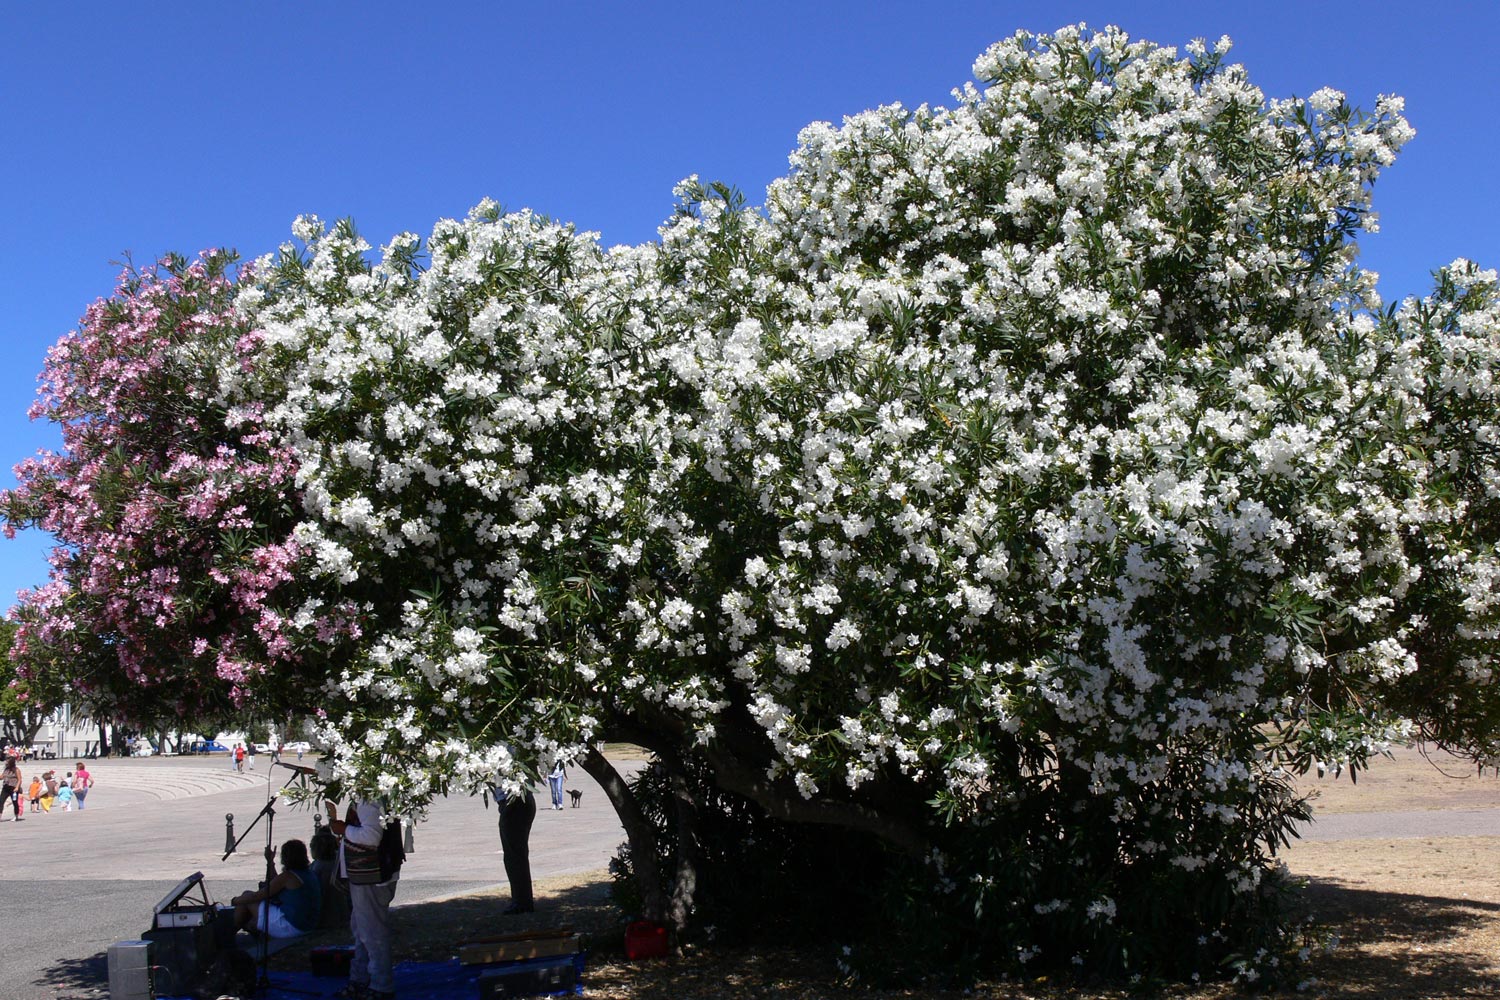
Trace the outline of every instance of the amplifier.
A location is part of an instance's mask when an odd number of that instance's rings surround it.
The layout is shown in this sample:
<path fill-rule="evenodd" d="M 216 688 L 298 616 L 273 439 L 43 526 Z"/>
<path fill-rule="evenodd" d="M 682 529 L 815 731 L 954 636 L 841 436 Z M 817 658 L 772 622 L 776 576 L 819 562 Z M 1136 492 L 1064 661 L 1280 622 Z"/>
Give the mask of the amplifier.
<path fill-rule="evenodd" d="M 183 906 L 176 909 L 159 912 L 154 915 L 154 930 L 191 927 L 198 927 L 214 922 L 216 906 L 208 905 L 204 906 Z"/>
<path fill-rule="evenodd" d="M 109 989 L 109 1000 L 152 1000 L 153 994 L 150 972 L 150 942 L 143 940 L 118 941 L 108 947 L 107 958 Z"/>
<path fill-rule="evenodd" d="M 145 932 L 143 937 L 153 943 L 153 964 L 157 971 L 155 983 L 158 992 L 167 995 L 177 995 L 189 993 L 212 964 L 217 954 L 214 926 L 205 923 L 198 926 L 156 929 Z"/>

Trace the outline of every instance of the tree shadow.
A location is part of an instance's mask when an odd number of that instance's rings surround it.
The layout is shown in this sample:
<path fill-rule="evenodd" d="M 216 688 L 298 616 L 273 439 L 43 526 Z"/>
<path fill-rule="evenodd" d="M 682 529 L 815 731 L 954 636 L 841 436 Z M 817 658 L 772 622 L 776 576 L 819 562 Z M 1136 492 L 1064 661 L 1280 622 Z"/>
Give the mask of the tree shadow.
<path fill-rule="evenodd" d="M 459 945 L 479 938 L 529 931 L 569 927 L 581 935 L 591 954 L 617 954 L 623 951 L 623 916 L 610 900 L 609 883 L 570 884 L 549 891 L 540 879 L 535 894 L 535 913 L 505 915 L 512 901 L 505 887 L 467 895 L 393 906 L 391 916 L 393 952 L 397 961 L 441 961 L 456 957 Z M 308 954 L 313 948 L 352 943 L 350 932 L 346 928 L 316 931 L 270 958 L 270 969 L 308 969 Z"/>
<path fill-rule="evenodd" d="M 1356 888 L 1333 879 L 1311 878 L 1302 899 L 1315 923 L 1338 937 L 1338 946 L 1312 961 L 1308 972 L 1319 980 L 1315 995 L 1333 1000 L 1380 997 L 1459 998 L 1500 996 L 1500 904 L 1481 900 L 1448 898 Z"/>
<path fill-rule="evenodd" d="M 393 908 L 393 942 L 399 958 L 423 961 L 437 961 L 455 957 L 459 945 L 474 938 L 569 926 L 584 938 L 584 945 L 593 955 L 622 953 L 624 917 L 611 901 L 608 882 L 564 886 L 549 891 L 542 879 L 535 889 L 535 913 L 507 915 L 503 912 L 512 902 L 507 889 Z"/>
<path fill-rule="evenodd" d="M 1301 899 L 1316 925 L 1340 937 L 1340 945 L 1330 953 L 1314 957 L 1305 972 L 1319 983 L 1304 994 L 1332 1000 L 1449 1000 L 1500 997 L 1500 903 L 1377 891 L 1312 877 Z M 393 910 L 393 940 L 397 961 L 440 961 L 454 957 L 460 944 L 480 937 L 567 926 L 582 934 L 592 970 L 624 990 L 639 971 L 622 964 L 624 915 L 610 901 L 608 881 L 548 889 L 538 884 L 536 913 L 506 916 L 511 899 L 505 890 L 400 906 Z M 760 968 L 755 955 L 731 951 L 716 961 L 686 964 L 674 972 L 686 987 L 698 977 L 716 978 L 718 992 L 733 982 L 745 987 L 765 975 L 769 981 L 827 974 L 821 963 L 799 962 L 795 951 L 775 954 L 775 972 Z M 34 985 L 51 988 L 57 1000 L 101 1000 L 108 995 L 106 954 L 56 962 Z M 312 947 L 350 942 L 347 929 L 315 932 L 269 959 L 271 970 L 308 970 Z M 1172 995 L 1223 996 L 1213 991 Z M 815 991 L 827 983 L 803 983 Z M 598 969 L 598 963 L 616 963 L 611 969 Z"/>
<path fill-rule="evenodd" d="M 57 959 L 31 985 L 52 990 L 56 1000 L 98 1000 L 109 995 L 107 953 L 102 951 L 93 955 L 70 959 Z"/>

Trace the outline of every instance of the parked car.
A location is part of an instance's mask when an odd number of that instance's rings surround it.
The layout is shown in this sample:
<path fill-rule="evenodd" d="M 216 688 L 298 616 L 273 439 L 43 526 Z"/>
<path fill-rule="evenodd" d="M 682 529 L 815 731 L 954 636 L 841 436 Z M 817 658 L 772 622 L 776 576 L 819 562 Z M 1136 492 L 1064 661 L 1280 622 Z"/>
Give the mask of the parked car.
<path fill-rule="evenodd" d="M 189 753 L 207 754 L 210 753 L 227 753 L 229 748 L 215 740 L 198 740 L 191 743 L 188 750 Z"/>
<path fill-rule="evenodd" d="M 273 748 L 269 744 L 263 743 L 253 743 L 254 753 L 261 754 L 271 753 Z"/>
<path fill-rule="evenodd" d="M 156 751 L 152 745 L 144 741 L 140 741 L 133 745 L 130 755 L 132 757 L 149 757 L 155 755 Z"/>
<path fill-rule="evenodd" d="M 293 754 L 310 752 L 312 748 L 310 743 L 306 741 L 293 741 L 283 745 L 283 752 Z"/>

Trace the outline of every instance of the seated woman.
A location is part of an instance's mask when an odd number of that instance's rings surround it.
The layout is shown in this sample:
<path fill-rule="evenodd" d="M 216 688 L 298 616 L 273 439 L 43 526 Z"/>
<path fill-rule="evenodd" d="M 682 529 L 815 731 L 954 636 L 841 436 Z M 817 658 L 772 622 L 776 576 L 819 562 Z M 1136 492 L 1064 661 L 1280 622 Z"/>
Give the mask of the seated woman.
<path fill-rule="evenodd" d="M 321 906 L 321 885 L 311 872 L 307 849 L 302 841 L 293 839 L 285 842 L 281 850 L 282 869 L 265 888 L 240 894 L 230 901 L 235 907 L 235 925 L 237 929 L 255 930 L 275 938 L 290 938 L 317 928 Z M 273 849 L 268 846 L 266 852 L 268 862 L 274 859 Z"/>

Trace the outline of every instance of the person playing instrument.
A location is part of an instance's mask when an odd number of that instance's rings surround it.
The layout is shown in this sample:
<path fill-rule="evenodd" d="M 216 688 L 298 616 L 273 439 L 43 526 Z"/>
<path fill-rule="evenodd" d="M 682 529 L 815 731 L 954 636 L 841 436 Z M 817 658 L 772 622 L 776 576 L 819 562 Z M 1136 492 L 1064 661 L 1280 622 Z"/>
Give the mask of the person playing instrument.
<path fill-rule="evenodd" d="M 231 900 L 235 908 L 235 925 L 237 929 L 254 930 L 274 938 L 290 938 L 309 932 L 317 927 L 321 906 L 321 884 L 311 873 L 307 848 L 301 840 L 291 839 L 283 844 L 281 850 L 282 871 L 274 875 L 263 888 L 242 893 Z M 269 875 L 275 860 L 274 849 L 268 845 L 265 849 Z"/>
<path fill-rule="evenodd" d="M 334 995 L 359 1000 L 394 1000 L 389 908 L 397 888 L 400 869 L 405 857 L 401 841 L 401 825 L 394 817 L 385 817 L 380 804 L 359 798 L 349 805 L 342 820 L 338 815 L 338 802 L 326 800 L 329 831 L 341 838 L 339 859 L 340 871 L 349 883 L 351 913 L 350 926 L 355 942 L 349 982 L 342 992 Z"/>

